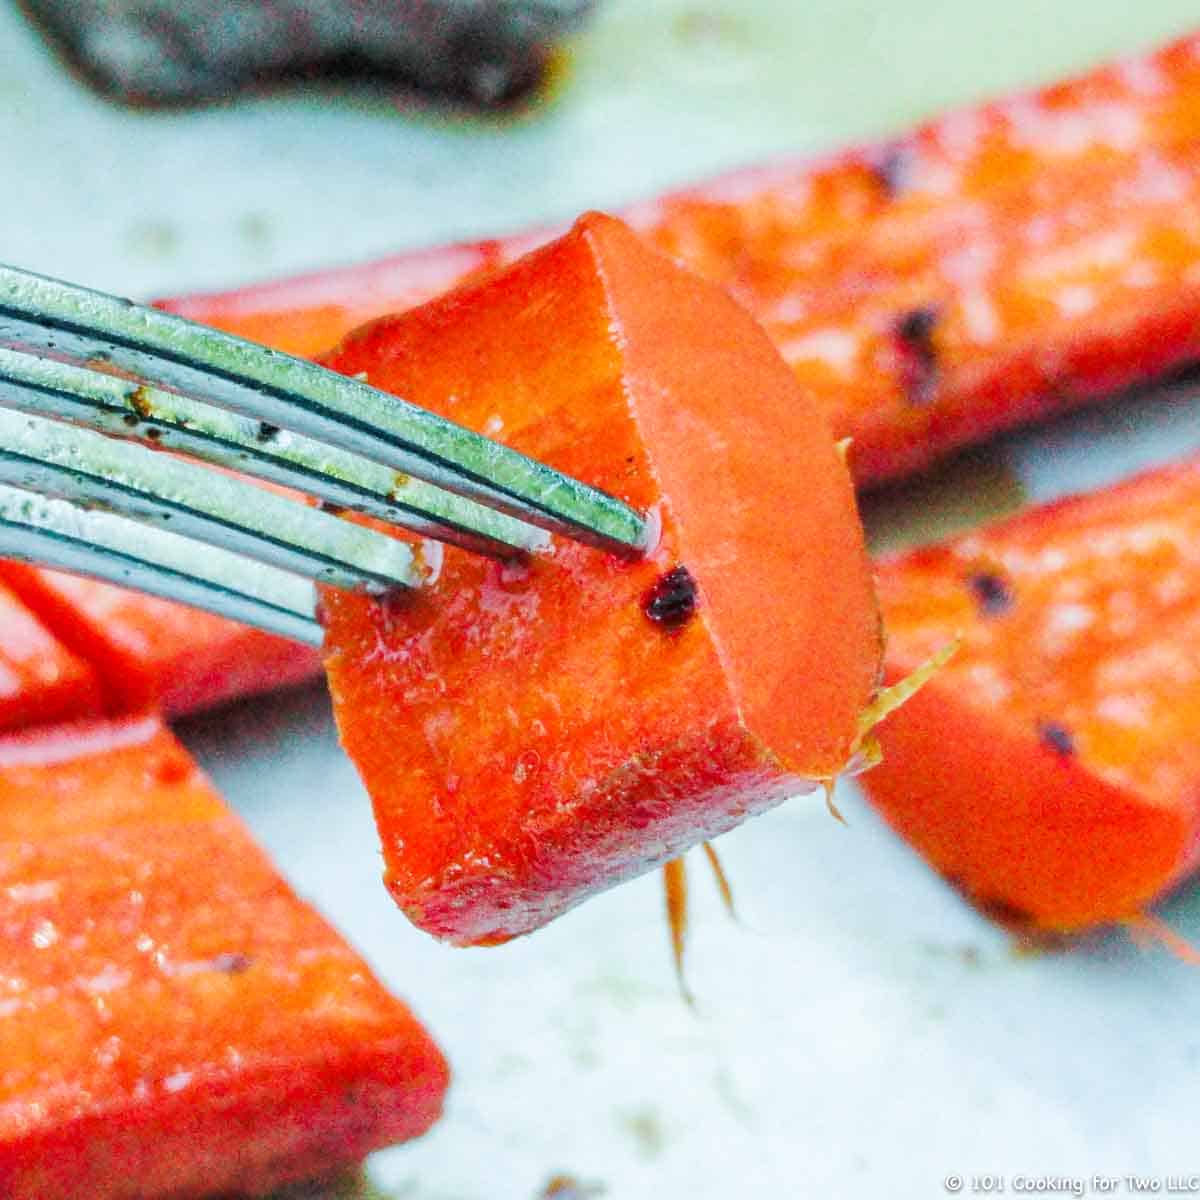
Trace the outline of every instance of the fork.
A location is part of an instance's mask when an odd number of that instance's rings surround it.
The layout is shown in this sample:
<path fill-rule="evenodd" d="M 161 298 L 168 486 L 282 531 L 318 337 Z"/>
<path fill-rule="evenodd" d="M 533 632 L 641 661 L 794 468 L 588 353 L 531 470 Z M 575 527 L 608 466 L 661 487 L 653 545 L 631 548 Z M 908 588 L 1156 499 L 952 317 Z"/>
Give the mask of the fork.
<path fill-rule="evenodd" d="M 315 614 L 316 583 L 375 592 L 421 585 L 439 570 L 443 541 L 482 554 L 508 558 L 540 551 L 556 533 L 623 556 L 638 556 L 651 536 L 649 520 L 614 497 L 367 383 L 155 309 L 0 264 L 0 556 L 62 568 L 186 603 L 294 639 L 320 645 L 322 632 Z M 422 536 L 416 546 L 340 516 L 342 511 L 360 512 Z M 216 467 L 295 490 L 301 497 L 278 494 Z"/>

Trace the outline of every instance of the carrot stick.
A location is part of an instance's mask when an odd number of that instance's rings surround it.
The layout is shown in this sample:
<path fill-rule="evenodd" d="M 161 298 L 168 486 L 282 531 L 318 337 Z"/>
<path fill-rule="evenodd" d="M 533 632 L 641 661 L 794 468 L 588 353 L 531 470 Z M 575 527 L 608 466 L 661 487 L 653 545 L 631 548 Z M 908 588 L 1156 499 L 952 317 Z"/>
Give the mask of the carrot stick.
<path fill-rule="evenodd" d="M 898 678 L 957 633 L 963 638 L 958 652 L 938 676 L 877 728 L 884 761 L 861 779 L 866 792 L 894 827 L 980 907 L 1026 929 L 1065 933 L 1108 922 L 1127 921 L 1197 866 L 1200 837 L 1200 458 L 1091 495 L 1058 502 L 934 548 L 919 550 L 881 563 L 877 579 L 888 636 L 888 677 Z"/>
<path fill-rule="evenodd" d="M 177 1200 L 214 1194 L 254 1194 L 351 1164 L 376 1147 L 422 1133 L 437 1118 L 448 1075 L 441 1054 L 407 1009 L 385 992 L 362 961 L 316 913 L 298 900 L 156 717 L 52 727 L 0 739 L 0 922 L 5 930 L 4 994 L 0 1001 L 0 1191 L 7 1200 Z"/>
<path fill-rule="evenodd" d="M 104 709 L 104 699 L 100 682 L 91 666 L 55 637 L 11 591 L 0 585 L 0 731 L 100 714 Z"/>
<path fill-rule="evenodd" d="M 496 942 L 532 930 L 597 890 L 658 866 L 744 818 L 839 772 L 856 746 L 859 714 L 873 697 L 881 657 L 878 619 L 849 475 L 825 424 L 761 330 L 723 294 L 651 252 L 614 219 L 592 215 L 565 236 L 489 279 L 351 336 L 328 360 L 332 366 L 481 430 L 661 517 L 662 536 L 648 557 L 632 563 L 559 539 L 550 555 L 506 566 L 447 548 L 439 577 L 424 589 L 387 601 L 341 592 L 326 593 L 327 667 L 342 739 L 371 792 L 383 841 L 388 887 L 414 923 L 460 944 Z"/>
<path fill-rule="evenodd" d="M 1200 85 L 1199 33 L 1150 54 L 1027 94 L 950 114 L 887 143 L 738 173 L 633 208 L 626 219 L 648 241 L 724 287 L 761 322 L 840 437 L 853 437 L 852 470 L 864 486 L 910 473 L 963 445 L 1073 406 L 1090 403 L 1200 357 Z M 165 308 L 304 355 L 324 351 L 357 325 L 488 274 L 553 235 L 544 230 L 496 240 L 405 254 L 360 266 L 235 291 L 166 300 Z"/>
<path fill-rule="evenodd" d="M 91 666 L 98 677 L 110 712 L 130 712 L 153 706 L 171 718 L 210 708 L 237 698 L 302 682 L 320 673 L 320 657 L 313 649 L 185 606 L 97 581 L 13 562 L 0 562 L 0 576 L 63 644 Z"/>
<path fill-rule="evenodd" d="M 1069 407 L 1090 403 L 1200 357 L 1200 153 L 1200 34 L 1148 54 L 1036 92 L 945 116 L 889 143 L 737 173 L 636 207 L 626 215 L 644 237 L 726 288 L 759 319 L 839 436 L 853 438 L 850 466 L 859 485 L 869 485 L 910 473 L 965 444 Z M 311 672 L 313 660 L 162 603 L 126 596 L 117 604 L 107 585 L 63 585 L 55 577 L 22 575 L 27 596 L 39 595 L 62 635 L 75 627 L 108 665 L 107 679 L 131 683 L 121 702 L 158 695 L 171 711 L 186 711 Z M 166 308 L 299 354 L 323 352 L 356 326 L 493 272 L 553 235 L 544 229 L 502 239 L 434 249 L 254 288 L 163 301 Z"/>

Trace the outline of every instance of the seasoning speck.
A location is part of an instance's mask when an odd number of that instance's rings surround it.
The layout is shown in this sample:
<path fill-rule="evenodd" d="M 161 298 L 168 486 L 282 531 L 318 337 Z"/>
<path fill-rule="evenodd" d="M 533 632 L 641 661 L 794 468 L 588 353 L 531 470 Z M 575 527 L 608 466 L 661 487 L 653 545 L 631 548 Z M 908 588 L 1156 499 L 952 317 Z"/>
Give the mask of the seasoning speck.
<path fill-rule="evenodd" d="M 231 975 L 238 975 L 249 969 L 251 961 L 247 955 L 240 953 L 223 953 L 215 956 L 211 961 L 211 966 L 214 971 Z"/>
<path fill-rule="evenodd" d="M 1072 757 L 1076 752 L 1076 746 L 1074 738 L 1069 729 L 1062 723 L 1050 720 L 1040 720 L 1037 726 L 1038 736 L 1042 744 L 1063 757 Z"/>
<path fill-rule="evenodd" d="M 899 317 L 893 327 L 900 361 L 900 380 L 907 399 L 914 405 L 924 405 L 933 401 L 938 375 L 938 354 L 932 338 L 939 319 L 938 309 L 931 304 L 909 310 Z"/>
<path fill-rule="evenodd" d="M 697 605 L 697 593 L 695 583 L 686 566 L 680 565 L 662 575 L 642 598 L 643 611 L 649 620 L 670 632 L 675 632 L 683 628 L 693 616 Z"/>
<path fill-rule="evenodd" d="M 885 197 L 891 200 L 907 189 L 912 180 L 914 161 L 913 152 L 902 143 L 894 143 L 884 147 L 867 161 L 869 168 Z"/>
<path fill-rule="evenodd" d="M 971 572 L 967 577 L 966 582 L 981 612 L 988 617 L 1000 616 L 1008 612 L 1014 604 L 1014 597 L 1010 585 L 1002 575 L 994 571 L 981 570 Z"/>
<path fill-rule="evenodd" d="M 555 1174 L 548 1180 L 539 1194 L 539 1200 L 586 1200 L 603 1195 L 606 1190 L 603 1185 L 592 1182 L 584 1182 L 569 1174 Z"/>

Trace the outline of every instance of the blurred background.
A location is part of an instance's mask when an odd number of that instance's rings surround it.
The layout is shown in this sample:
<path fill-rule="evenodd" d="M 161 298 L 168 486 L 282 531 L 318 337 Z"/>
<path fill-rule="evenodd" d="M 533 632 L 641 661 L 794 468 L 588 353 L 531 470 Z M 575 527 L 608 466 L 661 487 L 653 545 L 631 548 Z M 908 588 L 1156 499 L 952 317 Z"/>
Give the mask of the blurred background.
<path fill-rule="evenodd" d="M 506 114 L 477 112 L 384 83 L 292 86 L 195 111 L 132 110 L 101 98 L 72 76 L 12 2 L 0 3 L 0 122 L 7 154 L 0 251 L 3 260 L 138 295 L 226 284 L 368 257 L 404 247 L 494 233 L 600 206 L 612 208 L 662 188 L 781 152 L 819 150 L 903 128 L 938 109 L 1060 76 L 1108 57 L 1144 49 L 1185 29 L 1197 11 L 1187 0 L 1151 0 L 1137 6 L 1115 0 L 1000 0 L 844 3 L 839 0 L 600 0 L 585 27 L 551 64 L 546 88 Z"/>
<path fill-rule="evenodd" d="M 721 840 L 745 922 L 732 925 L 699 874 L 689 974 L 699 1009 L 682 1005 L 671 972 L 657 880 L 647 878 L 599 898 L 530 939 L 495 951 L 449 951 L 409 928 L 382 891 L 371 814 L 351 766 L 340 756 L 323 692 L 313 689 L 255 701 L 186 723 L 182 734 L 303 893 L 332 917 L 439 1036 L 457 1073 L 446 1119 L 423 1141 L 376 1156 L 365 1175 L 314 1195 L 441 1200 L 539 1196 L 559 1172 L 580 1181 L 580 1193 L 626 1198 L 763 1196 L 934 1197 L 949 1174 L 1198 1172 L 1194 1102 L 1200 1088 L 1200 975 L 1160 951 L 1139 951 L 1122 936 L 1093 939 L 1065 954 L 1017 955 L 1007 937 L 962 903 L 870 814 L 850 786 L 838 795 L 850 828 L 836 826 L 819 800 L 800 799 Z M 900 130 L 935 111 L 1045 81 L 1167 40 L 1199 19 L 1189 0 L 914 0 L 847 3 L 842 0 L 604 0 L 565 15 L 566 36 L 531 89 L 497 108 L 507 77 L 492 72 L 435 95 L 392 79 L 306 76 L 195 108 L 130 107 L 95 93 L 12 3 L 0 3 L 0 260 L 138 297 L 237 284 L 615 207 L 670 186 L 780 153 L 823 150 Z M 913 536 L 1107 479 L 1200 445 L 1199 409 L 1187 389 L 1158 400 L 1131 399 L 998 444 L 871 506 L 876 537 Z M 1191 889 L 1167 905 L 1166 916 L 1188 936 L 1200 939 L 1200 897 Z"/>

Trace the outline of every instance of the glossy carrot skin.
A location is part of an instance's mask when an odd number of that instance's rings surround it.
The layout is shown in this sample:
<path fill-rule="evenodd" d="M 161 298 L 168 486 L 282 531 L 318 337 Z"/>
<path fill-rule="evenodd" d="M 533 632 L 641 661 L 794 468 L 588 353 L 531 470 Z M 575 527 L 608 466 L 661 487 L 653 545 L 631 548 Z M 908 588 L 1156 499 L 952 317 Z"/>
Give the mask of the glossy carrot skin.
<path fill-rule="evenodd" d="M 0 731 L 100 714 L 104 709 L 104 697 L 100 681 L 92 667 L 56 638 L 10 590 L 0 586 Z"/>
<path fill-rule="evenodd" d="M 298 900 L 157 718 L 141 717 L 42 729 L 0 739 L 0 920 L 5 930 L 4 990 L 0 1002 L 0 1193 L 10 1200 L 131 1200 L 154 1196 L 255 1195 L 353 1163 L 373 1148 L 422 1133 L 438 1116 L 448 1074 L 439 1051 L 406 1008 L 388 995 L 363 962 L 313 910 Z"/>
<path fill-rule="evenodd" d="M 234 699 L 299 683 L 320 673 L 320 658 L 316 650 L 191 608 L 93 580 L 11 562 L 0 562 L 0 575 L 49 629 L 95 672 L 109 712 L 130 712 L 153 707 L 171 718 L 210 708 Z"/>
<path fill-rule="evenodd" d="M 626 215 L 645 238 L 727 289 L 761 321 L 838 436 L 853 437 L 851 468 L 859 485 L 874 484 L 918 470 L 957 447 L 1143 381 L 1200 356 L 1200 229 L 1191 216 L 1200 203 L 1200 40 L 1193 35 L 1152 54 L 1023 96 L 946 116 L 890 143 L 736 174 L 639 206 Z M 552 236 L 548 230 L 436 249 L 239 291 L 163 301 L 173 311 L 297 353 L 317 355 L 367 320 L 417 305 L 459 284 L 484 277 Z M 134 687 L 165 695 L 169 709 L 185 711 L 316 670 L 313 660 L 203 620 L 189 630 L 190 613 L 128 596 L 116 604 L 107 585 L 61 586 L 51 578 L 37 588 L 64 617 L 77 600 L 76 623 Z M 96 617 L 120 611 L 108 635 Z M 189 660 L 205 675 L 189 678 Z"/>
<path fill-rule="evenodd" d="M 759 328 L 724 295 L 650 251 L 617 221 L 593 214 L 565 236 L 482 283 L 356 333 L 328 358 L 331 365 L 481 430 L 659 516 L 662 536 L 647 558 L 628 562 L 564 540 L 524 565 L 504 565 L 447 548 L 439 575 L 428 587 L 388 602 L 337 591 L 325 595 L 327 667 L 342 739 L 372 794 L 391 890 L 413 922 L 460 944 L 497 942 L 534 929 L 596 891 L 661 864 L 698 842 L 842 769 L 855 747 L 859 712 L 874 694 L 880 659 L 879 624 L 850 478 L 820 415 Z"/>
<path fill-rule="evenodd" d="M 861 778 L 864 789 L 892 824 L 935 866 L 981 906 L 1027 929 L 1068 932 L 1131 916 L 1195 867 L 1200 844 L 1200 469 L 1200 458 L 1097 493 L 1038 508 L 1009 522 L 880 564 L 878 583 L 888 636 L 888 676 L 898 677 L 959 631 L 963 647 L 945 670 L 879 728 L 884 763 Z"/>
<path fill-rule="evenodd" d="M 763 324 L 807 391 L 822 405 L 837 435 L 853 437 L 856 481 L 867 486 L 920 469 L 955 448 L 1065 408 L 1088 403 L 1200 356 L 1200 96 L 1200 34 L 1151 54 L 1028 94 L 945 116 L 889 143 L 732 175 L 637 207 L 625 215 L 643 237 L 730 291 Z M 357 325 L 491 272 L 552 235 L 539 230 L 516 237 L 428 251 L 235 292 L 164 301 L 174 311 L 304 355 L 324 350 Z"/>

